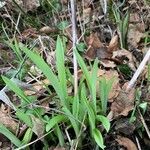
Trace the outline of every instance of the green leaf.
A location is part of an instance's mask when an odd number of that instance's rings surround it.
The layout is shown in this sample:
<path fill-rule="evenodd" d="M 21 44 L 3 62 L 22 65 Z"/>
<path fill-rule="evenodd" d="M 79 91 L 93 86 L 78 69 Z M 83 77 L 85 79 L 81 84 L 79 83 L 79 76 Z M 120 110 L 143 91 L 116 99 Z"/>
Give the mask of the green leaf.
<path fill-rule="evenodd" d="M 33 126 L 32 121 L 30 115 L 26 114 L 23 110 L 19 109 L 16 111 L 16 115 L 19 119 L 19 120 L 23 121 L 26 125 L 32 128 Z"/>
<path fill-rule="evenodd" d="M 85 85 L 83 83 L 81 93 L 81 100 L 82 100 L 84 104 L 87 109 L 88 115 L 90 126 L 92 130 L 95 128 L 95 121 L 96 117 L 95 119 L 95 114 L 93 110 L 91 104 L 90 106 L 89 102 L 86 97 Z"/>
<path fill-rule="evenodd" d="M 56 131 L 59 141 L 60 146 L 63 147 L 65 143 L 64 141 L 64 137 L 62 132 L 59 126 L 58 125 L 57 123 L 56 125 Z"/>
<path fill-rule="evenodd" d="M 22 57 L 21 49 L 20 51 L 19 46 L 19 45 L 16 39 L 14 41 L 14 45 L 13 43 L 9 41 L 5 41 L 6 44 L 13 50 L 17 57 L 20 62 L 23 58 Z"/>
<path fill-rule="evenodd" d="M 22 143 L 21 142 L 16 136 L 7 129 L 4 125 L 0 123 L 0 133 L 7 137 L 15 146 L 20 147 Z"/>
<path fill-rule="evenodd" d="M 61 30 L 63 30 L 69 25 L 68 21 L 61 21 L 58 25 L 57 27 Z"/>
<path fill-rule="evenodd" d="M 110 129 L 110 122 L 108 118 L 106 117 L 101 115 L 97 115 L 96 118 L 96 120 L 100 121 L 105 129 L 106 129 L 107 133 Z"/>
<path fill-rule="evenodd" d="M 28 98 L 20 88 L 12 81 L 6 77 L 4 76 L 2 76 L 2 78 L 8 87 L 14 92 L 15 92 L 16 95 L 21 98 L 23 104 L 30 104 L 30 100 Z"/>
<path fill-rule="evenodd" d="M 62 89 L 65 99 L 67 96 L 67 85 L 66 74 L 65 69 L 66 71 L 65 67 L 64 62 L 65 64 L 64 59 L 64 49 L 62 41 L 58 35 L 56 47 L 56 63 L 58 74 L 58 78 L 60 82 L 61 86 L 61 91 Z"/>
<path fill-rule="evenodd" d="M 53 72 L 52 70 L 43 59 L 43 58 L 38 55 L 38 54 L 31 51 L 27 48 L 25 47 L 21 47 L 22 49 L 26 54 L 37 66 L 44 74 L 50 82 L 51 84 L 54 88 L 59 97 L 62 101 L 62 103 L 65 107 L 66 103 L 65 105 L 65 97 L 63 92 L 61 88 L 60 82 L 59 82 L 57 77 Z"/>
<path fill-rule="evenodd" d="M 91 86 L 92 92 L 91 90 L 92 94 L 91 92 L 94 107 L 95 113 L 96 111 L 96 86 L 97 78 L 98 64 L 98 60 L 97 58 L 94 62 L 94 64 L 92 70 L 91 81 L 92 85 L 91 83 L 92 88 Z"/>
<path fill-rule="evenodd" d="M 46 126 L 46 132 L 50 131 L 56 124 L 58 124 L 63 121 L 64 123 L 66 120 L 66 116 L 62 115 L 58 115 L 53 117 L 52 116 L 52 120 L 51 118 L 49 122 L 48 120 L 48 124 Z"/>
<path fill-rule="evenodd" d="M 107 107 L 108 97 L 112 87 L 113 81 L 114 83 L 114 78 L 111 79 L 107 81 L 106 80 L 104 77 L 100 80 L 100 86 L 99 84 L 100 88 L 100 94 L 101 102 L 101 106 L 103 113 L 106 113 L 107 109 Z"/>
<path fill-rule="evenodd" d="M 84 74 L 88 85 L 90 91 L 92 91 L 92 88 L 91 90 L 92 86 L 90 75 L 85 63 L 84 62 L 82 58 L 77 51 L 76 49 L 75 52 L 79 65 L 80 66 L 82 71 L 83 71 Z"/>
<path fill-rule="evenodd" d="M 85 43 L 81 42 L 80 43 L 76 45 L 76 46 L 78 50 L 78 51 L 83 52 L 85 51 L 86 47 Z"/>
<path fill-rule="evenodd" d="M 79 99 L 77 94 L 76 96 L 74 96 L 72 108 L 72 113 L 75 118 L 78 119 L 79 111 Z"/>
<path fill-rule="evenodd" d="M 143 111 L 143 115 L 146 111 L 147 107 L 147 102 L 142 102 L 144 103 L 139 104 L 139 106 Z"/>
<path fill-rule="evenodd" d="M 65 107 L 66 108 L 63 108 L 64 111 L 67 116 L 67 119 L 68 117 L 70 121 L 72 126 L 74 129 L 74 130 L 77 138 L 79 134 L 79 121 L 78 123 L 75 117 L 74 117 L 70 111 L 70 110 Z"/>
<path fill-rule="evenodd" d="M 92 130 L 92 133 L 94 138 L 96 142 L 100 148 L 104 149 L 105 147 L 102 135 L 100 131 L 96 128 Z"/>
<path fill-rule="evenodd" d="M 24 135 L 22 142 L 22 145 L 28 144 L 31 140 L 33 133 L 31 128 L 28 128 Z"/>

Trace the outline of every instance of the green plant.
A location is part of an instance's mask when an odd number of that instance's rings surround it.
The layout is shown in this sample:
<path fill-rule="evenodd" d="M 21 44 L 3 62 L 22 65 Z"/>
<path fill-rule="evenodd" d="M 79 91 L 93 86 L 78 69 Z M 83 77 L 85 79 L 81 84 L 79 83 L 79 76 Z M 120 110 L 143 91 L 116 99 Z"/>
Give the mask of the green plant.
<path fill-rule="evenodd" d="M 127 42 L 126 44 L 127 38 L 128 28 L 129 22 L 129 18 L 130 14 L 128 10 L 126 12 L 124 16 L 120 14 L 122 13 L 120 12 L 119 8 L 123 5 L 124 2 L 123 1 L 122 5 L 121 5 L 117 7 L 115 3 L 112 5 L 112 9 L 115 19 L 116 22 L 118 27 L 120 39 L 120 42 L 121 48 L 127 48 Z"/>
<path fill-rule="evenodd" d="M 136 101 L 135 106 L 133 110 L 130 118 L 130 122 L 134 122 L 136 119 L 136 114 L 137 110 L 142 111 L 143 116 L 144 115 L 146 111 L 147 107 L 147 102 L 142 102 L 141 99 L 141 93 L 140 89 L 136 89 L 135 98 L 135 103 Z"/>
<path fill-rule="evenodd" d="M 44 110 L 39 107 L 34 105 L 37 97 L 31 97 L 24 94 L 23 90 L 19 87 L 11 80 L 6 77 L 2 76 L 3 80 L 12 91 L 21 99 L 21 103 L 19 106 L 15 106 L 16 108 L 16 115 L 18 119 L 25 123 L 28 127 L 21 144 L 27 144 L 32 139 L 32 135 L 33 131 L 38 137 L 39 135 L 36 128 L 37 124 L 40 124 L 41 128 L 40 130 L 41 134 L 48 133 L 50 137 L 55 137 L 54 140 L 58 140 L 60 145 L 64 146 L 66 140 L 62 134 L 66 134 L 61 129 L 61 124 L 67 128 L 73 129 L 75 134 L 72 140 L 74 141 L 75 145 L 82 146 L 83 133 L 87 127 L 91 127 L 90 128 L 91 141 L 93 138 L 93 145 L 97 144 L 100 148 L 104 149 L 104 138 L 101 131 L 98 129 L 97 125 L 101 124 L 108 133 L 110 126 L 110 122 L 105 116 L 107 108 L 107 101 L 109 92 L 110 92 L 113 81 L 113 79 L 106 82 L 106 78 L 102 78 L 100 81 L 97 77 L 98 65 L 98 59 L 95 60 L 90 72 L 87 68 L 82 58 L 76 50 L 75 51 L 77 58 L 79 64 L 83 73 L 83 77 L 79 81 L 79 93 L 75 96 L 69 96 L 67 90 L 68 82 L 67 75 L 69 75 L 71 79 L 73 77 L 65 65 L 64 52 L 64 44 L 58 35 L 56 46 L 56 62 L 57 76 L 39 54 L 30 50 L 26 47 L 21 44 L 20 48 L 32 61 L 43 73 L 45 77 L 49 80 L 56 93 L 56 97 L 54 98 L 59 100 L 59 105 L 53 113 L 52 116 L 45 115 Z M 100 84 L 100 97 L 101 101 L 97 100 L 96 90 L 95 86 L 97 82 Z M 13 142 L 18 148 L 20 145 Z M 53 129 L 53 133 L 49 131 Z M 27 107 L 31 105 L 33 107 Z"/>

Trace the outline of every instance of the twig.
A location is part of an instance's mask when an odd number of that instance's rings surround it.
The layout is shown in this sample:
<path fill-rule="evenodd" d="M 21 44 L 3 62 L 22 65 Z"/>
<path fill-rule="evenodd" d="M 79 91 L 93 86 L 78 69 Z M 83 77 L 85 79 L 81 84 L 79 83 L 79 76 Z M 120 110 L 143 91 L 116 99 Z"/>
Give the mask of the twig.
<path fill-rule="evenodd" d="M 15 149 L 16 150 L 20 150 L 24 149 L 29 146 L 33 144 L 42 139 L 52 132 L 52 131 L 55 129 L 51 130 L 42 136 L 31 142 L 20 147 Z"/>
<path fill-rule="evenodd" d="M 140 74 L 143 70 L 146 64 L 150 58 L 150 49 L 149 49 L 146 54 L 144 58 L 140 64 L 138 68 L 134 74 L 128 85 L 126 89 L 128 90 L 132 88 Z"/>
<path fill-rule="evenodd" d="M 138 111 L 140 115 L 140 118 L 143 125 L 147 134 L 150 140 L 150 131 L 141 113 L 139 109 Z"/>
<path fill-rule="evenodd" d="M 76 0 L 70 0 L 71 8 L 71 15 L 72 29 L 72 34 L 73 48 L 73 58 L 74 72 L 74 95 L 78 94 L 77 93 L 78 88 L 78 84 L 77 69 L 77 61 L 76 56 L 74 50 L 75 48 L 76 50 L 77 36 L 76 21 L 76 8 L 75 10 L 76 6 Z"/>
<path fill-rule="evenodd" d="M 138 150 L 142 150 L 138 139 L 135 135 L 136 142 L 138 147 Z"/>

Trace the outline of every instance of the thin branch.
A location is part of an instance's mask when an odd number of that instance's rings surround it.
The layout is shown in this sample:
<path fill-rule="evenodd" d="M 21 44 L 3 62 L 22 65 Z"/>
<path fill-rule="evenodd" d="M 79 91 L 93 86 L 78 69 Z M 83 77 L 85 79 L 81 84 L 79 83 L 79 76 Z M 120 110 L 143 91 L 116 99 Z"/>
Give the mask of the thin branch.
<path fill-rule="evenodd" d="M 76 0 L 70 0 L 71 8 L 71 15 L 72 29 L 72 34 L 73 48 L 73 58 L 74 72 L 74 95 L 78 94 L 77 93 L 78 87 L 78 83 L 77 68 L 77 61 L 76 56 L 74 50 L 75 48 L 76 50 L 77 36 L 76 21 Z"/>
<path fill-rule="evenodd" d="M 144 58 L 140 64 L 138 68 L 134 74 L 127 87 L 127 90 L 131 89 L 134 85 L 137 79 L 143 70 L 146 64 L 150 58 L 150 49 L 149 49 L 146 54 Z"/>

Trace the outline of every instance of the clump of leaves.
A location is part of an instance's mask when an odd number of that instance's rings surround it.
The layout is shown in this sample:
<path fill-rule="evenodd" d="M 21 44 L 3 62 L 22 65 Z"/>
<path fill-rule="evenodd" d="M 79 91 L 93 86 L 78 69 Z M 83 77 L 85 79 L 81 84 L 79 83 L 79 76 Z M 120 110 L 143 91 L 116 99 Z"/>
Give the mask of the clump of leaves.
<path fill-rule="evenodd" d="M 118 9 L 123 5 L 124 1 L 120 6 L 118 6 L 114 3 L 112 6 L 112 9 L 115 19 L 118 29 L 120 38 L 120 42 L 121 48 L 127 48 L 127 42 L 126 44 L 127 38 L 128 28 L 129 22 L 129 18 L 130 14 L 128 10 L 126 12 L 124 15 L 122 15 L 120 10 Z"/>
<path fill-rule="evenodd" d="M 45 77 L 49 80 L 51 85 L 54 89 L 56 93 L 56 98 L 59 99 L 60 106 L 58 111 L 53 112 L 51 116 L 45 114 L 41 107 L 34 106 L 34 102 L 36 101 L 36 97 L 32 97 L 25 95 L 23 90 L 19 87 L 11 80 L 6 77 L 2 76 L 3 79 L 7 86 L 21 99 L 21 103 L 19 106 L 15 106 L 16 108 L 16 115 L 18 118 L 20 120 L 28 126 L 28 130 L 26 132 L 22 141 L 19 140 L 15 135 L 9 136 L 9 138 L 15 146 L 19 147 L 23 145 L 26 147 L 26 144 L 29 143 L 32 138 L 32 134 L 34 133 L 38 136 L 42 136 L 44 134 L 48 134 L 52 137 L 57 137 L 60 146 L 64 146 L 66 138 L 64 137 L 65 132 L 61 129 L 63 124 L 67 129 L 73 129 L 75 136 L 71 139 L 76 146 L 80 147 L 82 146 L 83 132 L 85 132 L 85 129 L 91 129 L 87 131 L 91 136 L 91 141 L 93 141 L 93 147 L 96 143 L 101 149 L 105 148 L 104 142 L 104 138 L 99 128 L 97 128 L 97 125 L 101 124 L 108 133 L 110 128 L 110 124 L 109 120 L 105 116 L 107 109 L 107 101 L 109 92 L 110 92 L 113 81 L 113 79 L 106 82 L 106 78 L 99 79 L 97 78 L 98 64 L 98 59 L 95 60 L 90 72 L 87 68 L 82 58 L 79 54 L 77 50 L 75 50 L 77 60 L 81 69 L 83 73 L 82 77 L 79 81 L 78 94 L 74 96 L 69 96 L 67 90 L 67 83 L 68 85 L 67 75 L 66 71 L 69 70 L 65 66 L 64 51 L 64 44 L 58 35 L 56 47 L 56 62 L 57 76 L 40 55 L 24 46 L 20 46 L 20 48 L 32 61 L 43 73 Z M 97 82 L 99 82 L 100 90 L 100 100 L 102 101 L 97 101 L 96 88 L 95 86 Z M 8 137 L 9 132 L 2 132 L 0 129 L 0 132 Z M 37 125 L 40 126 L 40 134 L 37 130 Z M 72 76 L 70 73 L 70 79 Z M 27 107 L 31 105 L 33 107 Z M 4 130 L 5 128 L 2 126 Z"/>

